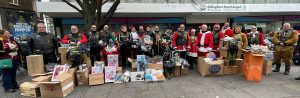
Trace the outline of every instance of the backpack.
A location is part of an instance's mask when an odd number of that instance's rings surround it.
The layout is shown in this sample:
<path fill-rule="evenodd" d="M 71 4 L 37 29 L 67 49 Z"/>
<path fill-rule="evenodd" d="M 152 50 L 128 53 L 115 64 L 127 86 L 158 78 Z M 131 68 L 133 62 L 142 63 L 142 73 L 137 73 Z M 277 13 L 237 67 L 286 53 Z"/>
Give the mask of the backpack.
<path fill-rule="evenodd" d="M 74 67 L 79 66 L 82 62 L 82 55 L 81 57 L 82 52 L 80 51 L 79 47 L 74 47 L 76 48 L 72 48 L 68 50 L 67 55 L 67 60 L 69 57 L 72 63 L 72 67 Z"/>

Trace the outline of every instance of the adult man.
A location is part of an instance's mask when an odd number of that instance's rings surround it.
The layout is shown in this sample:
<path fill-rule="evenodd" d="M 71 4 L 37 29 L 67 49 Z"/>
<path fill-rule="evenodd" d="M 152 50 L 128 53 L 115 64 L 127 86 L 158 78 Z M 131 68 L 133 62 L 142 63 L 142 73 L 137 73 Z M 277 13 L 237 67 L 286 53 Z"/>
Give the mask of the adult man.
<path fill-rule="evenodd" d="M 276 68 L 272 71 L 274 72 L 278 72 L 280 71 L 281 63 L 281 59 L 284 59 L 285 65 L 285 70 L 284 75 L 289 75 L 289 73 L 291 66 L 292 63 L 291 62 L 293 56 L 294 46 L 296 43 L 298 39 L 298 32 L 292 29 L 290 24 L 289 23 L 285 23 L 282 30 L 278 32 L 274 35 L 272 40 L 275 46 L 274 50 L 275 52 L 275 60 Z"/>
<path fill-rule="evenodd" d="M 58 53 L 58 46 L 59 44 L 57 38 L 51 33 L 46 33 L 46 28 L 44 24 L 42 23 L 38 23 L 37 26 L 38 29 L 36 34 L 31 37 L 28 43 L 29 43 L 32 53 L 35 54 L 43 55 L 44 64 L 53 63 L 57 63 L 57 59 L 56 56 Z"/>
<path fill-rule="evenodd" d="M 222 28 L 222 32 L 224 32 L 226 36 L 227 34 L 229 37 L 233 37 L 234 35 L 234 34 L 233 30 L 230 29 L 229 24 L 230 23 L 225 23 L 223 27 Z"/>
<path fill-rule="evenodd" d="M 154 26 L 154 31 L 155 32 L 151 33 L 150 37 L 151 36 L 153 40 L 153 44 L 152 48 L 154 51 L 154 56 L 161 55 L 162 57 L 162 51 L 159 50 L 162 50 L 161 39 L 161 33 L 159 32 L 159 28 L 156 24 L 156 26 Z"/>
<path fill-rule="evenodd" d="M 219 48 L 221 41 L 224 37 L 225 34 L 223 34 L 225 33 L 220 30 L 220 25 L 219 24 L 215 24 L 212 32 L 213 34 L 213 43 L 214 41 L 213 46 L 213 50 L 216 50 L 214 51 L 217 57 L 220 57 L 220 53 Z"/>
<path fill-rule="evenodd" d="M 248 42 L 248 46 L 251 47 L 251 45 L 261 45 L 265 46 L 264 39 L 264 37 L 262 33 L 257 31 L 257 27 L 256 26 L 252 26 L 251 30 L 252 31 L 248 33 L 247 36 Z"/>
<path fill-rule="evenodd" d="M 121 33 L 119 33 L 118 38 L 120 48 L 121 60 L 122 64 L 121 62 L 122 67 L 126 67 L 127 63 L 127 58 L 129 57 L 130 47 L 130 42 L 129 44 L 130 38 L 130 34 L 128 34 L 127 29 L 127 27 L 125 26 L 121 26 Z"/>
<path fill-rule="evenodd" d="M 209 32 L 208 29 L 208 28 L 206 24 L 203 24 L 201 27 L 201 31 L 198 35 L 198 39 L 199 43 L 198 46 L 199 44 L 199 55 L 197 56 L 206 56 L 207 53 L 211 51 L 212 51 L 213 47 L 213 35 L 210 30 Z"/>
<path fill-rule="evenodd" d="M 174 32 L 172 40 L 172 45 L 175 50 L 180 52 L 180 57 L 184 59 L 186 59 L 187 54 L 186 50 L 190 48 L 190 38 L 188 33 L 186 32 L 185 31 L 185 25 L 183 24 L 181 24 L 178 29 L 178 31 Z"/>
<path fill-rule="evenodd" d="M 101 60 L 100 59 L 100 46 L 98 42 L 99 42 L 100 34 L 101 33 L 97 32 L 97 28 L 96 25 L 92 25 L 91 27 L 91 31 L 89 32 L 87 36 L 89 45 L 90 47 L 90 57 L 92 65 L 93 66 L 94 66 L 94 62 L 97 61 Z"/>
<path fill-rule="evenodd" d="M 83 33 L 79 33 L 78 31 L 78 27 L 74 25 L 72 25 L 71 28 L 71 34 L 66 34 L 61 40 L 62 43 L 65 44 L 70 44 L 74 46 L 82 44 L 86 44 L 87 43 L 87 39 L 85 35 Z"/>

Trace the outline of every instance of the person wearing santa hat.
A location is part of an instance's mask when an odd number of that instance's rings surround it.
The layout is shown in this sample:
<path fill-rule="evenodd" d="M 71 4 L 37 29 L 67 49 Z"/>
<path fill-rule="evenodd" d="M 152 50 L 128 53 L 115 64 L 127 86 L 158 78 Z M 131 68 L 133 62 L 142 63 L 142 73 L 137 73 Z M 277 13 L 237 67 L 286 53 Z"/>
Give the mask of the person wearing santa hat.
<path fill-rule="evenodd" d="M 219 50 L 220 44 L 225 35 L 225 33 L 221 31 L 220 26 L 219 24 L 215 24 L 212 32 L 213 34 L 213 40 L 214 38 L 213 42 L 214 42 L 213 46 L 213 50 L 217 57 L 220 57 L 220 51 Z"/>
<path fill-rule="evenodd" d="M 191 47 L 188 51 L 188 55 L 189 57 L 188 61 L 191 66 L 190 65 L 190 69 L 191 69 L 195 68 L 193 66 L 198 56 L 198 52 L 197 41 L 198 41 L 196 33 L 196 28 L 195 30 L 194 28 L 190 30 L 190 43 Z"/>
<path fill-rule="evenodd" d="M 258 31 L 257 32 L 257 27 L 256 26 L 252 26 L 251 31 L 252 32 L 247 33 L 248 42 L 248 46 L 251 47 L 251 45 L 261 45 L 265 46 L 264 37 L 262 33 Z"/>
<path fill-rule="evenodd" d="M 208 29 L 208 28 L 206 24 L 203 24 L 201 27 L 201 31 L 198 35 L 198 40 L 199 50 L 198 48 L 199 52 L 198 56 L 202 57 L 206 56 L 206 54 L 212 51 L 213 45 L 213 35 L 210 30 L 209 32 Z"/>
<path fill-rule="evenodd" d="M 230 29 L 229 24 L 230 23 L 225 23 L 223 27 L 222 28 L 222 32 L 226 33 L 224 34 L 230 37 L 233 37 L 234 35 L 234 34 L 233 30 Z"/>
<path fill-rule="evenodd" d="M 186 54 L 187 56 L 186 50 L 190 49 L 190 38 L 188 33 L 186 32 L 185 31 L 185 26 L 186 25 L 182 24 L 178 27 L 178 31 L 174 32 L 173 34 L 172 43 L 172 47 L 176 50 L 174 51 L 178 51 L 180 55 L 181 58 L 186 59 Z"/>

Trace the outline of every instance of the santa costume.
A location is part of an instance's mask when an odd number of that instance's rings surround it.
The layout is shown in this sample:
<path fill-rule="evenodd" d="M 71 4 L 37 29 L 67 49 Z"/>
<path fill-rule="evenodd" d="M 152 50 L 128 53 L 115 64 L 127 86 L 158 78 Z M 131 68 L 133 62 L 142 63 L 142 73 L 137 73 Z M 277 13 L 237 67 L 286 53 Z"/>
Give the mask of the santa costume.
<path fill-rule="evenodd" d="M 213 33 L 212 35 L 211 31 L 201 31 L 198 35 L 199 45 L 199 49 L 198 47 L 199 54 L 197 55 L 201 57 L 206 56 L 206 54 L 212 50 L 213 46 Z"/>
<path fill-rule="evenodd" d="M 184 59 L 185 59 L 187 54 L 186 51 L 189 47 L 190 49 L 190 37 L 188 33 L 183 31 L 178 31 L 174 32 L 172 40 L 172 45 L 175 50 L 175 51 L 179 51 L 180 53 L 180 57 Z"/>
<path fill-rule="evenodd" d="M 223 32 L 225 33 L 223 34 L 230 36 L 228 37 L 233 37 L 234 35 L 233 29 L 232 31 L 230 28 L 231 27 L 225 28 L 223 26 L 222 31 Z"/>
<path fill-rule="evenodd" d="M 213 46 L 213 52 L 217 55 L 215 56 L 220 57 L 220 50 L 219 49 L 221 40 L 224 38 L 225 34 L 224 32 L 219 29 L 217 30 L 212 31 L 213 35 L 213 43 L 214 41 Z M 220 27 L 217 23 L 215 26 L 219 26 Z"/>

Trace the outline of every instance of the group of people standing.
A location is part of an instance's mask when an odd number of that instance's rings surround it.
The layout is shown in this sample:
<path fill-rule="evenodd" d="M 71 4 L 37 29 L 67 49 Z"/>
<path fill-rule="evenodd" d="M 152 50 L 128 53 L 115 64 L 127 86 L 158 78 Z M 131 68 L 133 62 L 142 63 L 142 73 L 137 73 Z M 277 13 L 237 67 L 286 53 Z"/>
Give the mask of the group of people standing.
<path fill-rule="evenodd" d="M 92 25 L 89 32 L 84 33 L 79 31 L 77 26 L 73 25 L 71 27 L 71 33 L 66 35 L 60 40 L 55 37 L 52 33 L 46 33 L 46 26 L 42 23 L 37 23 L 37 33 L 26 39 L 18 41 L 13 40 L 9 31 L 7 30 L 0 30 L 1 41 L 0 48 L 0 60 L 7 59 L 12 59 L 13 68 L 5 69 L 1 69 L 2 74 L 3 86 L 5 92 L 15 92 L 19 87 L 16 81 L 16 71 L 21 59 L 25 59 L 26 56 L 33 54 L 43 55 L 45 64 L 52 63 L 57 63 L 57 57 L 59 57 L 58 48 L 61 44 L 68 44 L 75 46 L 86 45 L 90 47 L 90 51 L 89 52 L 92 63 L 99 60 L 106 61 L 107 55 L 112 54 L 117 54 L 121 60 L 121 67 L 128 67 L 128 58 L 136 58 L 136 55 L 145 55 L 150 57 L 157 56 L 163 56 L 163 52 L 170 47 L 179 53 L 180 58 L 187 59 L 193 70 L 193 65 L 196 65 L 197 57 L 206 56 L 207 53 L 214 52 L 218 58 L 220 55 L 220 48 L 224 45 L 223 42 L 224 38 L 229 37 L 233 38 L 235 40 L 229 44 L 229 49 L 233 49 L 231 56 L 233 59 L 242 58 L 243 49 L 247 49 L 253 45 L 265 45 L 264 40 L 265 38 L 261 32 L 257 31 L 257 27 L 253 26 L 250 32 L 245 33 L 241 32 L 241 27 L 237 26 L 232 29 L 229 27 L 229 23 L 225 23 L 222 27 L 218 24 L 213 25 L 212 31 L 208 30 L 208 26 L 205 24 L 201 25 L 199 31 L 193 28 L 187 31 L 184 24 L 181 24 L 175 32 L 169 29 L 164 32 L 160 32 L 159 26 L 153 26 L 154 30 L 152 31 L 150 26 L 129 27 L 130 31 L 128 30 L 127 26 L 121 26 L 120 32 L 111 32 L 106 24 L 103 29 L 104 30 L 98 31 L 96 25 Z M 292 29 L 289 23 L 285 23 L 282 30 L 276 33 L 272 36 L 271 41 L 275 46 L 274 48 L 275 54 L 275 61 L 276 67 L 274 72 L 280 72 L 281 59 L 284 59 L 285 65 L 285 75 L 289 74 L 294 47 L 298 39 L 298 32 Z M 26 50 L 26 53 L 20 52 Z"/>

